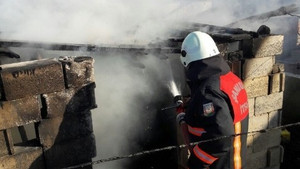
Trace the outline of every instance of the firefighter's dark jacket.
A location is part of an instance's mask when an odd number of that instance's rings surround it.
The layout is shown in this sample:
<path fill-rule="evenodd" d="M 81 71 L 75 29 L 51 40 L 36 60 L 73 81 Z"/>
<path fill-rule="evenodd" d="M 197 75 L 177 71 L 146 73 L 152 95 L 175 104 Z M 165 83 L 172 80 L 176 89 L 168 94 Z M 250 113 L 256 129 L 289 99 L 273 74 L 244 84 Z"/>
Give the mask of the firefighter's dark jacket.
<path fill-rule="evenodd" d="M 231 104 L 230 99 L 220 88 L 220 77 L 230 72 L 230 68 L 224 59 L 220 55 L 197 61 L 191 63 L 186 71 L 186 76 L 191 92 L 191 98 L 187 106 L 186 112 L 184 120 L 189 126 L 189 130 L 190 142 L 195 142 L 226 136 L 230 136 L 235 134 L 233 122 L 234 116 Z M 193 151 L 189 161 L 189 168 L 192 169 L 196 168 L 198 169 L 210 166 L 210 169 L 229 169 L 233 168 L 233 137 L 229 137 L 224 139 L 220 139 L 215 141 L 200 143 L 193 148 L 197 147 L 196 151 L 201 154 L 197 156 Z M 203 152 L 205 157 L 201 157 Z"/>

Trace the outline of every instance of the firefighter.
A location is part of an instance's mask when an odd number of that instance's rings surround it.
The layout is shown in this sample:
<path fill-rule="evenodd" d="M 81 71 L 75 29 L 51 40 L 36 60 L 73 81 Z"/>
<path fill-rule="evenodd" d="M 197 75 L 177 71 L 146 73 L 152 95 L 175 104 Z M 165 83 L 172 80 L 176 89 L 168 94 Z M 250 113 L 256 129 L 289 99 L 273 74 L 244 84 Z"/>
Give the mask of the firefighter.
<path fill-rule="evenodd" d="M 247 135 L 239 133 L 246 133 L 248 130 L 248 115 L 249 109 L 247 95 L 242 82 L 236 75 L 231 72 L 228 65 L 221 55 L 213 39 L 207 34 L 203 32 L 197 31 L 189 34 L 184 40 L 182 44 L 181 55 L 181 61 L 185 68 L 187 81 L 191 91 L 191 98 L 185 109 L 177 108 L 177 121 L 182 128 L 183 136 L 190 152 L 190 156 L 187 164 L 189 169 L 241 169 L 245 168 L 246 143 Z M 200 141 L 212 139 L 206 143 Z M 231 136 L 227 137 L 220 139 L 224 136 Z M 195 145 L 189 143 L 199 143 Z"/>

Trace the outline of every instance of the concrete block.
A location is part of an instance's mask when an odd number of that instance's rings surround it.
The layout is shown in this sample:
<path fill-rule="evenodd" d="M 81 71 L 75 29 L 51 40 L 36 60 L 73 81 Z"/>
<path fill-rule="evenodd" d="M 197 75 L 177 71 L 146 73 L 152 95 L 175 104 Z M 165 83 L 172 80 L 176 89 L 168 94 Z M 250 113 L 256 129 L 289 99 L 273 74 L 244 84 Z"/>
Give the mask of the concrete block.
<path fill-rule="evenodd" d="M 279 129 L 274 129 L 264 133 L 258 133 L 254 135 L 253 150 L 254 153 L 267 150 L 268 148 L 272 147 L 279 146 L 281 141 L 281 130 Z"/>
<path fill-rule="evenodd" d="M 275 58 L 271 56 L 271 57 L 258 58 L 246 59 L 243 65 L 243 79 L 266 76 L 272 72 L 273 66 L 275 63 Z"/>
<path fill-rule="evenodd" d="M 216 44 L 218 49 L 219 49 L 220 55 L 224 57 L 225 56 L 227 51 L 228 45 L 227 43 L 224 43 L 220 44 Z"/>
<path fill-rule="evenodd" d="M 0 108 L 0 130 L 1 130 L 13 127 L 20 126 L 30 123 L 37 122 L 41 120 L 40 108 L 40 104 L 39 99 L 37 96 L 30 96 L 32 97 L 28 97 L 16 100 L 2 102 L 2 104 Z"/>
<path fill-rule="evenodd" d="M 283 161 L 283 156 L 284 150 L 283 152 L 283 147 L 279 145 L 279 146 L 269 148 L 267 152 L 267 166 L 269 167 L 280 166 L 280 165 Z"/>
<path fill-rule="evenodd" d="M 260 96 L 266 95 L 268 94 L 268 90 L 269 84 L 268 85 L 269 79 L 269 77 L 267 76 L 262 76 L 264 77 L 249 78 L 243 81 L 244 85 L 244 86 L 247 93 L 248 98 L 252 98 Z"/>
<path fill-rule="evenodd" d="M 254 56 L 257 57 L 264 57 L 268 56 L 277 55 L 281 54 L 283 49 L 283 44 L 284 36 L 282 35 L 275 35 L 271 36 L 268 36 L 256 38 L 253 39 L 253 46 L 252 51 Z"/>
<path fill-rule="evenodd" d="M 243 43 L 242 47 L 244 52 L 244 56 L 250 58 L 254 58 L 252 57 L 259 58 L 269 56 L 278 55 L 282 53 L 283 47 L 283 42 L 284 36 L 282 35 L 270 35 L 272 36 L 267 36 L 255 38 L 254 39 L 244 40 Z"/>
<path fill-rule="evenodd" d="M 231 61 L 233 62 L 228 62 L 228 63 L 230 67 L 232 72 L 236 75 L 241 78 L 242 76 L 241 72 L 242 68 L 241 69 L 242 65 L 241 67 L 241 61 Z"/>
<path fill-rule="evenodd" d="M 42 148 L 40 147 L 16 147 L 16 154 L 2 157 L 0 157 L 0 169 L 44 169 L 45 167 L 44 161 L 42 156 L 43 154 Z"/>
<path fill-rule="evenodd" d="M 227 49 L 227 53 L 230 52 L 235 52 L 240 50 L 241 48 L 241 43 L 243 42 L 239 41 L 233 41 L 235 42 L 228 43 Z"/>
<path fill-rule="evenodd" d="M 57 144 L 69 141 L 80 138 L 85 137 L 93 133 L 93 129 L 91 113 L 89 110 L 88 112 L 87 112 L 81 116 L 77 116 L 68 118 L 59 117 L 48 119 L 44 119 L 40 124 L 38 127 L 40 141 L 45 150 L 49 149 L 55 144 Z"/>
<path fill-rule="evenodd" d="M 48 94 L 44 94 L 43 97 L 45 100 L 47 109 L 45 117 L 47 118 L 62 117 L 70 116 L 74 116 L 81 113 L 86 111 L 97 107 L 95 97 L 95 83 L 91 83 L 79 89 L 72 88 L 58 92 Z"/>
<path fill-rule="evenodd" d="M 2 99 L 7 100 L 13 100 L 33 95 L 37 95 L 46 93 L 50 93 L 63 90 L 65 88 L 64 83 L 64 77 L 61 63 L 54 59 L 45 59 L 41 60 L 29 61 L 23 62 L 4 65 L 1 65 L 1 69 L 2 69 L 0 73 L 1 77 L 2 85 L 1 87 L 3 91 L 2 95 Z"/>
<path fill-rule="evenodd" d="M 282 81 L 281 80 L 281 73 L 278 73 L 274 74 L 270 74 L 269 77 L 270 78 L 269 81 L 270 79 L 269 84 L 269 94 L 274 93 L 280 92 L 281 88 Z"/>
<path fill-rule="evenodd" d="M 269 119 L 268 117 L 269 121 L 269 127 L 267 128 L 271 128 L 278 127 L 281 123 L 281 110 L 276 110 L 278 111 L 273 111 L 268 113 Z"/>
<path fill-rule="evenodd" d="M 14 152 L 13 141 L 9 130 L 0 130 L 0 157 L 7 155 L 11 155 L 15 153 Z"/>
<path fill-rule="evenodd" d="M 249 112 L 249 117 L 252 118 L 250 117 L 254 116 L 254 108 L 255 98 L 248 98 Z"/>
<path fill-rule="evenodd" d="M 7 138 L 6 134 L 4 130 L 0 131 L 0 157 L 6 155 L 10 154 L 9 153 L 7 145 Z"/>
<path fill-rule="evenodd" d="M 285 75 L 285 73 L 283 72 L 279 73 L 273 74 L 270 75 L 270 92 L 268 93 L 272 94 L 270 93 L 280 92 L 284 91 Z"/>
<path fill-rule="evenodd" d="M 265 149 L 264 151 L 253 153 L 249 155 L 248 153 L 247 158 L 247 169 L 262 169 L 266 167 L 267 165 L 266 156 L 267 158 L 267 152 Z"/>
<path fill-rule="evenodd" d="M 217 44 L 217 46 L 221 54 L 222 53 L 224 55 L 231 52 L 236 52 L 240 50 L 241 50 L 241 41 L 233 41 L 235 42 L 227 43 Z"/>
<path fill-rule="evenodd" d="M 3 156 L 5 157 L 0 157 L 0 169 L 17 169 L 17 163 L 16 159 L 15 159 L 10 156 Z"/>
<path fill-rule="evenodd" d="M 285 73 L 281 73 L 281 83 L 280 87 L 281 85 L 280 91 L 284 91 L 285 89 L 285 77 L 286 77 Z"/>
<path fill-rule="evenodd" d="M 249 132 L 254 131 L 262 130 L 263 129 L 267 129 L 268 127 L 269 119 L 268 114 L 260 114 L 262 115 L 251 116 L 253 117 L 249 118 L 249 123 L 248 130 Z"/>
<path fill-rule="evenodd" d="M 49 149 L 45 151 L 44 152 L 46 164 L 47 168 L 62 168 L 83 163 L 89 162 L 93 159 L 92 158 L 96 156 L 96 150 L 95 139 L 93 134 L 90 134 L 92 135 L 86 137 L 59 144 L 54 145 Z"/>
<path fill-rule="evenodd" d="M 68 88 L 75 87 L 73 88 L 78 88 L 91 83 L 95 83 L 94 70 L 93 63 L 94 65 L 94 59 L 91 57 L 61 57 L 59 60 L 62 62 L 65 74 L 66 79 L 66 84 Z"/>
<path fill-rule="evenodd" d="M 76 90 L 72 88 L 71 89 L 67 89 L 60 92 L 56 92 L 42 95 L 42 100 L 43 98 L 45 105 L 43 106 L 47 109 L 43 111 L 43 118 L 48 118 L 63 117 L 66 111 L 67 111 L 67 107 L 70 101 L 75 94 Z"/>
<path fill-rule="evenodd" d="M 32 123 L 22 126 L 14 127 L 9 129 L 10 133 L 11 133 L 14 145 L 19 144 L 25 144 L 26 146 L 26 142 L 30 140 L 33 140 L 37 138 L 36 127 L 37 123 Z"/>
<path fill-rule="evenodd" d="M 261 96 L 256 98 L 255 101 L 255 115 L 257 115 L 269 112 L 280 109 L 282 109 L 283 101 L 283 92 L 279 92 L 281 93 L 275 93 L 265 96 Z"/>
<path fill-rule="evenodd" d="M 273 74 L 278 73 L 284 72 L 285 71 L 284 66 L 284 64 L 279 63 L 275 63 L 273 66 L 272 74 L 273 72 Z"/>

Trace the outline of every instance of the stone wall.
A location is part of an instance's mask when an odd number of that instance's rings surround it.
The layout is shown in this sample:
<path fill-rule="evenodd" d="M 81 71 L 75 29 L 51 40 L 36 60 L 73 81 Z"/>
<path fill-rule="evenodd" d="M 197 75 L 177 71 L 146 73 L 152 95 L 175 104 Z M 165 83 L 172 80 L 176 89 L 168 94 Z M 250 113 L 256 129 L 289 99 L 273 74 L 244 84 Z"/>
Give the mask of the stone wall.
<path fill-rule="evenodd" d="M 48 168 L 61 168 L 91 161 L 92 157 L 96 156 L 95 140 L 93 130 L 91 114 L 90 110 L 96 107 L 94 92 L 95 86 L 94 71 L 93 66 L 94 60 L 90 57 L 63 57 L 58 59 L 46 59 L 30 61 L 1 65 L 1 69 L 0 73 L 1 77 L 0 90 L 1 97 L 0 118 L 0 168 L 7 169 L 18 169 L 35 168 L 39 169 Z"/>
<path fill-rule="evenodd" d="M 242 78 L 248 95 L 250 108 L 249 129 L 250 134 L 248 135 L 247 146 L 248 144 L 247 153 L 247 169 L 279 169 L 283 158 L 283 149 L 281 145 L 281 129 L 272 129 L 277 126 L 281 125 L 281 118 L 285 77 L 284 66 L 276 63 L 276 56 L 282 53 L 283 40 L 283 36 L 279 35 L 269 35 L 267 36 L 261 36 L 234 42 L 238 44 L 235 52 L 240 51 L 242 54 L 240 58 L 233 59 L 227 56 L 228 61 L 231 65 L 233 71 Z M 271 129 L 265 132 L 266 129 Z"/>

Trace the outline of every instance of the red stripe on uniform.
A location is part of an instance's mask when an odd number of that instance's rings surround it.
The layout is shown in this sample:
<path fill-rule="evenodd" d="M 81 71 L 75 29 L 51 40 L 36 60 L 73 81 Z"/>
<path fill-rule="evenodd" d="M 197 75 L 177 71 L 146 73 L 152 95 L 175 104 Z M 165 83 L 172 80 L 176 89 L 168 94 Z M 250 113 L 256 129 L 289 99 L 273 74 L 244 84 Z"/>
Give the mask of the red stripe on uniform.
<path fill-rule="evenodd" d="M 205 152 L 196 145 L 193 149 L 193 151 L 197 158 L 204 162 L 208 164 L 212 164 L 214 161 L 218 159 L 218 158 L 212 156 Z"/>
<path fill-rule="evenodd" d="M 188 129 L 189 133 L 194 134 L 192 135 L 200 136 L 204 133 L 206 133 L 206 131 L 202 128 L 200 128 L 192 127 L 188 125 Z"/>

